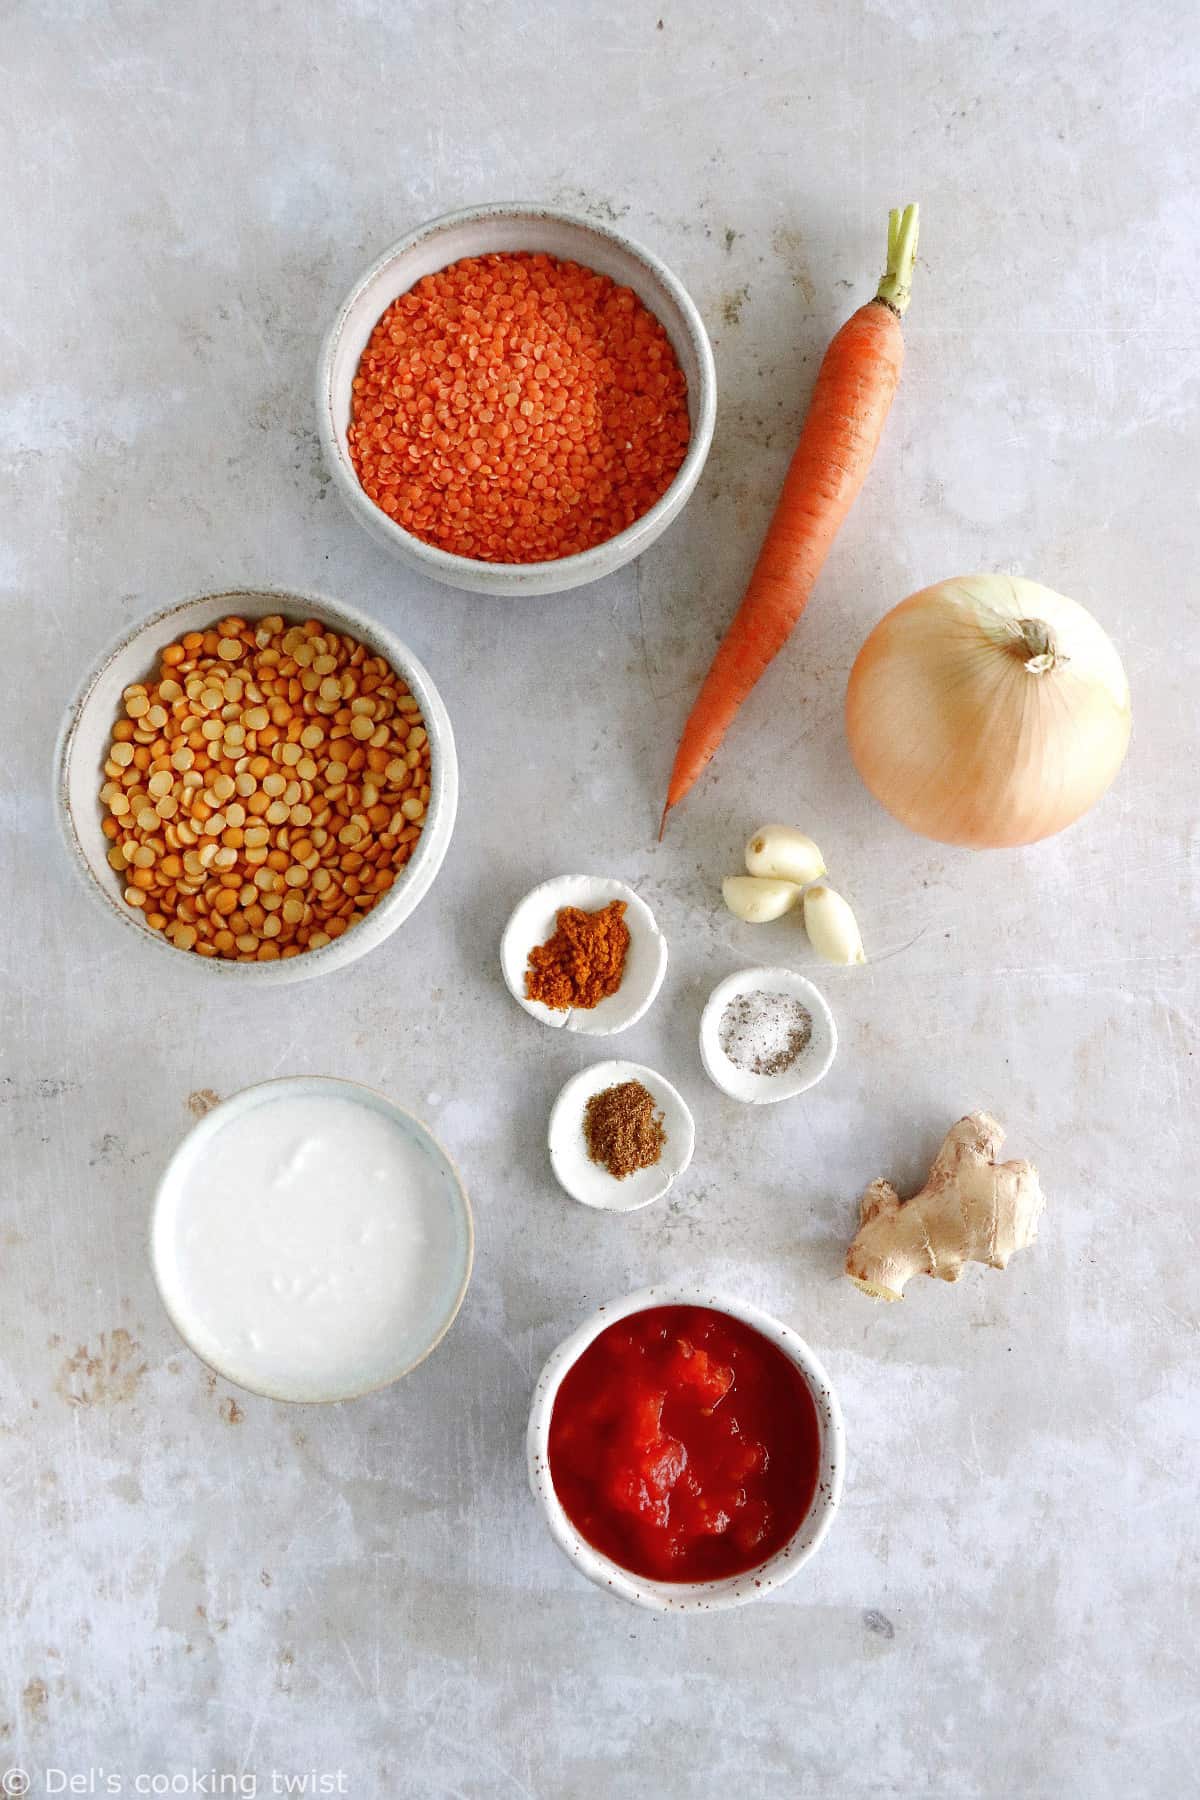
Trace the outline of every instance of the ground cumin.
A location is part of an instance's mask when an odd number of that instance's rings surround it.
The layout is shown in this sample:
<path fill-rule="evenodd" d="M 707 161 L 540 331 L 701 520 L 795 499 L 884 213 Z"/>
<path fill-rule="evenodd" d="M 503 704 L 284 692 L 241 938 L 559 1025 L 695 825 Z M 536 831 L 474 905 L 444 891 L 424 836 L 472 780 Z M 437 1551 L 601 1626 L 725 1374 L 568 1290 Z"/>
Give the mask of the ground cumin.
<path fill-rule="evenodd" d="M 659 1161 L 666 1138 L 662 1115 L 649 1091 L 639 1082 L 632 1080 L 617 1084 L 591 1096 L 585 1109 L 584 1135 L 591 1160 L 604 1166 L 613 1177 L 619 1180 L 640 1169 L 654 1165 Z"/>
<path fill-rule="evenodd" d="M 574 1008 L 590 1010 L 619 989 L 630 941 L 630 931 L 624 920 L 626 902 L 615 901 L 593 914 L 575 907 L 564 907 L 557 912 L 555 933 L 547 942 L 530 951 L 525 981 L 527 997 L 555 1010 Z"/>

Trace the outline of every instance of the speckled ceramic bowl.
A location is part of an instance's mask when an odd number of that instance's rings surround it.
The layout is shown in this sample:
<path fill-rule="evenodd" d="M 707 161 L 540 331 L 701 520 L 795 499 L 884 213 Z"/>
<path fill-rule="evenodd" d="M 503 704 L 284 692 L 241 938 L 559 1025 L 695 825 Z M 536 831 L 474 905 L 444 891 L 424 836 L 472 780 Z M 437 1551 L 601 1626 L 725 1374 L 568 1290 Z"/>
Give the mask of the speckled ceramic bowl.
<path fill-rule="evenodd" d="M 496 595 L 534 595 L 571 589 L 613 572 L 647 549 L 681 511 L 699 479 L 712 439 L 716 408 L 716 375 L 711 346 L 696 306 L 681 283 L 653 253 L 611 226 L 535 203 L 501 202 L 460 210 L 423 224 L 393 245 L 357 280 L 335 318 L 319 358 L 316 398 L 319 436 L 336 486 L 348 508 L 371 535 L 410 567 L 456 588 Z M 632 289 L 664 326 L 687 380 L 691 435 L 687 454 L 672 484 L 652 508 L 623 532 L 591 550 L 548 562 L 521 564 L 487 563 L 449 553 L 417 539 L 394 522 L 365 494 L 351 461 L 347 439 L 353 378 L 373 329 L 387 307 L 423 277 L 467 256 L 531 250 L 578 262 Z"/>
<path fill-rule="evenodd" d="M 126 632 L 92 667 L 69 704 L 55 752 L 55 794 L 57 815 L 70 859 L 91 897 L 128 937 L 180 976 L 236 984 L 279 984 L 311 978 L 344 967 L 383 941 L 409 916 L 432 885 L 448 849 L 456 815 L 458 779 L 455 743 L 448 713 L 427 671 L 398 637 L 357 610 L 309 593 L 253 588 L 200 596 L 163 608 Z M 123 902 L 121 882 L 107 861 L 108 841 L 102 834 L 102 766 L 126 685 L 146 678 L 156 665 L 159 652 L 186 631 L 207 628 L 229 613 L 256 618 L 274 613 L 296 620 L 314 617 L 365 644 L 374 654 L 384 656 L 418 699 L 431 748 L 431 794 L 424 827 L 403 873 L 360 923 L 326 946 L 283 961 L 244 963 L 182 952 L 146 924 L 139 911 Z"/>
<path fill-rule="evenodd" d="M 527 1461 L 531 1489 L 557 1545 L 587 1578 L 621 1598 L 649 1610 L 677 1613 L 723 1610 L 758 1599 L 792 1577 L 820 1546 L 840 1505 L 844 1470 L 844 1435 L 840 1410 L 828 1376 L 809 1346 L 790 1328 L 753 1305 L 699 1286 L 662 1285 L 649 1287 L 599 1308 L 554 1351 L 542 1370 L 534 1392 L 527 1433 Z M 655 1306 L 696 1306 L 724 1312 L 756 1329 L 792 1361 L 806 1381 L 816 1406 L 820 1436 L 820 1459 L 816 1492 L 804 1521 L 789 1542 L 759 1567 L 734 1577 L 703 1583 L 660 1582 L 629 1572 L 582 1539 L 558 1500 L 549 1470 L 548 1447 L 550 1425 L 559 1386 L 569 1370 L 599 1334 L 619 1319 Z"/>

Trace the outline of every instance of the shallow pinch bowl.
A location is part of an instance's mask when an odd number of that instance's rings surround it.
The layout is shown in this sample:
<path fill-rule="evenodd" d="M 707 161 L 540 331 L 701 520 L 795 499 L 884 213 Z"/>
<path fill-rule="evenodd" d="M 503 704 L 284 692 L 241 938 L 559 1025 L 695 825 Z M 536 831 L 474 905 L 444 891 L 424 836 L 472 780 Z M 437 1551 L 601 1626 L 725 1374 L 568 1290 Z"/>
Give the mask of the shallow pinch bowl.
<path fill-rule="evenodd" d="M 843 1423 L 837 1399 L 823 1365 L 797 1333 L 758 1307 L 725 1294 L 692 1285 L 664 1284 L 645 1288 L 599 1308 L 551 1354 L 540 1374 L 531 1404 L 526 1441 L 528 1475 L 531 1489 L 555 1543 L 590 1581 L 634 1605 L 660 1612 L 681 1613 L 725 1610 L 760 1598 L 792 1577 L 816 1552 L 832 1524 L 841 1501 L 845 1456 Z M 564 1376 L 599 1334 L 615 1321 L 652 1307 L 675 1305 L 702 1307 L 726 1313 L 752 1327 L 788 1356 L 805 1378 L 816 1408 L 821 1441 L 817 1486 L 809 1510 L 793 1537 L 762 1565 L 740 1575 L 699 1583 L 660 1582 L 631 1572 L 602 1554 L 579 1534 L 557 1498 L 549 1468 L 548 1440 L 555 1399 Z"/>
<path fill-rule="evenodd" d="M 412 913 L 435 879 L 449 845 L 457 809 L 458 779 L 455 746 L 449 715 L 426 669 L 398 637 L 356 609 L 311 593 L 256 587 L 198 596 L 164 607 L 125 632 L 91 667 L 67 709 L 55 750 L 55 808 L 68 855 L 87 892 L 106 914 L 161 959 L 170 956 L 177 971 L 186 976 L 190 970 L 236 982 L 279 984 L 307 979 L 344 967 L 381 943 Z M 159 652 L 186 631 L 210 625 L 226 615 L 267 616 L 274 612 L 298 622 L 311 616 L 363 642 L 372 652 L 385 657 L 419 700 L 431 748 L 431 797 L 416 848 L 400 877 L 363 920 L 326 946 L 283 961 L 244 963 L 179 951 L 123 901 L 121 881 L 107 862 L 108 841 L 101 831 L 103 808 L 99 796 L 105 751 L 120 710 L 123 687 L 152 673 Z"/>
<path fill-rule="evenodd" d="M 710 448 L 716 413 L 716 373 L 711 346 L 698 310 L 681 282 L 651 251 L 612 226 L 534 202 L 494 202 L 448 213 L 422 224 L 390 247 L 360 276 L 339 309 L 319 356 L 316 390 L 318 433 L 337 490 L 353 515 L 378 542 L 419 572 L 458 589 L 496 595 L 532 595 L 563 591 L 591 582 L 625 565 L 654 542 L 679 513 L 695 488 Z M 456 555 L 424 542 L 392 521 L 364 492 L 351 460 L 347 437 L 352 383 L 371 333 L 387 307 L 419 280 L 463 258 L 505 251 L 540 251 L 584 265 L 632 289 L 664 326 L 687 380 L 691 434 L 686 456 L 671 485 L 650 510 L 624 531 L 589 550 L 548 562 L 520 564 L 491 563 Z"/>

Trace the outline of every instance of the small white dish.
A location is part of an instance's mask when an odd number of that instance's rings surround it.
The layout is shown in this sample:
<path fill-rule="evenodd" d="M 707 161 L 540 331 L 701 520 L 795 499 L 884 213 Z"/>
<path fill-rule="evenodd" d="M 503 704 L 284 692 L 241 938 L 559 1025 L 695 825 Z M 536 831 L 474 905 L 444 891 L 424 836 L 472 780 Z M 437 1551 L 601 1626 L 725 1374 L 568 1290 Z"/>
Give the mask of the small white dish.
<path fill-rule="evenodd" d="M 664 1196 L 691 1161 L 696 1140 L 692 1113 L 675 1087 L 652 1069 L 635 1063 L 613 1060 L 595 1064 L 573 1076 L 561 1090 L 551 1111 L 548 1133 L 552 1167 L 561 1186 L 575 1200 L 590 1207 L 617 1212 L 632 1212 Z M 649 1091 L 662 1117 L 665 1138 L 659 1162 L 618 1179 L 589 1157 L 584 1131 L 585 1110 L 592 1096 L 624 1082 L 639 1082 Z"/>
<path fill-rule="evenodd" d="M 411 914 L 432 885 L 448 849 L 457 811 L 458 771 L 453 733 L 447 710 L 427 670 L 390 630 L 350 607 L 313 594 L 255 587 L 199 596 L 162 608 L 124 633 L 91 667 L 68 707 L 55 750 L 55 797 L 59 825 L 71 862 L 89 895 L 129 936 L 181 977 L 223 981 L 228 985 L 278 985 L 303 980 L 344 967 L 383 941 Z M 431 750 L 431 793 L 424 826 L 411 859 L 391 889 L 356 926 L 323 947 L 286 960 L 246 963 L 183 952 L 146 924 L 141 912 L 123 902 L 122 884 L 106 859 L 110 845 L 102 830 L 104 811 L 99 795 L 112 727 L 121 715 L 123 689 L 132 682 L 146 679 L 156 667 L 159 653 L 183 633 L 207 628 L 231 613 L 250 618 L 279 614 L 294 622 L 314 618 L 364 644 L 402 676 L 419 703 Z"/>
<path fill-rule="evenodd" d="M 750 1104 L 774 1103 L 807 1091 L 823 1079 L 835 1058 L 838 1040 L 835 1021 L 826 999 L 808 979 L 786 967 L 758 967 L 745 968 L 722 980 L 712 992 L 702 1014 L 700 1026 L 700 1054 L 706 1072 L 717 1087 L 735 1099 Z M 800 1001 L 811 1015 L 812 1027 L 808 1044 L 790 1069 L 775 1075 L 758 1074 L 738 1067 L 723 1050 L 720 1039 L 721 1022 L 727 1006 L 739 996 L 759 993 L 783 995 Z"/>
<path fill-rule="evenodd" d="M 361 1397 L 405 1376 L 437 1347 L 458 1315 L 473 1264 L 474 1236 L 470 1204 L 454 1163 L 425 1126 L 386 1097 L 357 1083 L 323 1076 L 274 1079 L 242 1090 L 208 1112 L 177 1146 L 157 1187 L 150 1224 L 150 1261 L 162 1303 L 175 1329 L 194 1354 L 224 1378 L 262 1397 L 289 1402 L 330 1403 Z M 346 1122 L 348 1105 L 363 1123 L 352 1127 L 368 1171 L 354 1193 L 343 1188 L 348 1157 L 320 1144 L 321 1131 Z M 275 1122 L 262 1117 L 285 1104 L 285 1157 L 264 1180 L 241 1161 L 248 1139 L 254 1156 Z M 294 1184 L 315 1168 L 318 1188 L 329 1187 L 330 1207 L 306 1205 Z M 410 1197 L 419 1194 L 423 1216 L 414 1228 Z M 241 1187 L 252 1189 L 250 1199 L 237 1206 Z M 386 1181 L 379 1165 L 386 1157 L 392 1165 Z M 230 1189 L 230 1164 L 239 1187 Z"/>
<path fill-rule="evenodd" d="M 712 350 L 700 313 L 681 282 L 651 251 L 611 226 L 534 202 L 497 202 L 463 209 L 430 220 L 396 242 L 358 278 L 338 312 L 320 353 L 316 390 L 318 429 L 325 458 L 341 498 L 361 525 L 394 555 L 424 574 L 456 588 L 488 594 L 523 596 L 565 591 L 598 579 L 627 564 L 656 540 L 682 509 L 696 486 L 712 441 L 716 409 L 716 375 Z M 395 299 L 424 278 L 465 257 L 532 250 L 579 263 L 633 290 L 665 329 L 687 381 L 691 436 L 684 460 L 667 492 L 639 519 L 611 539 L 587 551 L 540 563 L 489 563 L 449 553 L 408 533 L 369 498 L 358 479 L 348 447 L 352 385 L 364 350 L 380 317 Z"/>
<path fill-rule="evenodd" d="M 816 1553 L 833 1522 L 841 1500 L 844 1475 L 845 1445 L 841 1412 L 828 1375 L 813 1351 L 792 1329 L 752 1304 L 696 1286 L 665 1285 L 646 1288 L 599 1308 L 551 1354 L 538 1379 L 531 1404 L 526 1441 L 528 1475 L 531 1489 L 555 1543 L 588 1580 L 631 1603 L 653 1611 L 679 1613 L 719 1611 L 757 1600 L 790 1579 Z M 745 1573 L 713 1581 L 689 1583 L 661 1582 L 629 1571 L 592 1546 L 580 1535 L 557 1498 L 549 1465 L 549 1432 L 561 1380 L 593 1341 L 615 1321 L 650 1308 L 673 1305 L 697 1306 L 723 1312 L 752 1326 L 796 1364 L 808 1387 L 817 1412 L 820 1441 L 817 1485 L 808 1512 L 791 1539 L 762 1564 Z"/>
<path fill-rule="evenodd" d="M 610 1035 L 625 1030 L 644 1015 L 660 991 L 668 960 L 667 944 L 648 905 L 626 884 L 613 878 L 569 874 L 540 884 L 517 905 L 507 923 L 501 943 L 501 968 L 510 993 L 530 1015 L 547 1025 L 592 1035 Z M 526 996 L 525 979 L 530 951 L 553 937 L 558 911 L 567 906 L 595 913 L 617 899 L 626 902 L 625 922 L 630 932 L 630 943 L 619 989 L 592 1009 L 552 1009 Z"/>

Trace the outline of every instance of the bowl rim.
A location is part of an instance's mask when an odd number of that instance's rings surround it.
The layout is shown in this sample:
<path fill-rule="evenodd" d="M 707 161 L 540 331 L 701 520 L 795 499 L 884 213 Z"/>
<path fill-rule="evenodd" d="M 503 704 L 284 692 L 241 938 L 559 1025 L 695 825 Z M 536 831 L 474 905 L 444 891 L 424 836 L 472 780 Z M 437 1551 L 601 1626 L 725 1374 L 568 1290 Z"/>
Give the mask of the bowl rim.
<path fill-rule="evenodd" d="M 377 947 L 412 914 L 436 878 L 449 847 L 457 815 L 459 782 L 456 744 L 448 710 L 426 666 L 393 631 L 362 610 L 316 591 L 251 584 L 196 593 L 160 606 L 121 631 L 94 658 L 72 692 L 58 729 L 53 754 L 54 809 L 60 839 L 87 895 L 103 914 L 164 954 L 171 954 L 180 968 L 197 966 L 236 981 L 280 984 L 309 979 L 347 965 Z M 376 640 L 419 700 L 433 751 L 430 801 L 423 830 L 402 878 L 356 927 L 321 948 L 284 961 L 252 963 L 182 954 L 159 933 L 151 931 L 100 882 L 79 836 L 69 795 L 71 758 L 85 711 L 99 682 L 112 663 L 142 637 L 158 630 L 175 616 L 201 604 L 211 604 L 214 618 L 236 610 L 238 602 L 277 604 L 280 613 L 322 617 L 351 634 Z M 359 937 L 374 918 L 376 928 Z"/>
<path fill-rule="evenodd" d="M 473 1212 L 467 1187 L 455 1160 L 424 1121 L 377 1088 L 351 1078 L 322 1075 L 293 1075 L 266 1079 L 235 1090 L 196 1120 L 175 1144 L 156 1183 L 146 1227 L 146 1248 L 154 1287 L 171 1326 L 187 1351 L 222 1380 L 246 1392 L 281 1405 L 316 1406 L 343 1404 L 384 1390 L 406 1377 L 430 1357 L 445 1338 L 458 1317 L 473 1274 L 476 1242 Z M 319 1090 L 349 1090 L 366 1095 L 391 1115 L 414 1127 L 434 1146 L 451 1173 L 461 1205 L 466 1231 L 466 1252 L 461 1280 L 448 1314 L 426 1349 L 404 1368 L 382 1380 L 343 1395 L 298 1397 L 276 1393 L 234 1378 L 196 1350 L 176 1316 L 161 1284 L 156 1248 L 157 1227 L 167 1185 L 186 1148 L 218 1115 L 226 1114 L 226 1120 L 252 1109 L 266 1089 L 291 1088 L 303 1093 Z"/>
<path fill-rule="evenodd" d="M 742 1104 L 759 1105 L 779 1103 L 809 1091 L 823 1080 L 829 1072 L 837 1055 L 839 1040 L 835 1016 L 826 997 L 808 977 L 785 965 L 746 965 L 723 977 L 711 990 L 703 1006 L 698 1030 L 700 1057 L 706 1074 L 719 1091 Z M 706 1036 L 706 1026 L 716 1013 L 749 980 L 761 982 L 780 980 L 802 990 L 816 1017 L 820 1019 L 827 1038 L 824 1056 L 814 1061 L 802 1079 L 789 1081 L 786 1075 L 757 1078 L 763 1082 L 777 1082 L 779 1091 L 765 1091 L 751 1095 L 740 1094 L 728 1085 L 710 1054 Z"/>
<path fill-rule="evenodd" d="M 354 281 L 325 336 L 318 360 L 316 392 L 319 437 L 328 464 L 343 496 L 361 518 L 432 576 L 454 585 L 488 570 L 502 576 L 520 576 L 532 593 L 534 584 L 561 577 L 564 588 L 602 577 L 637 554 L 643 538 L 671 520 L 694 487 L 710 449 L 716 414 L 716 369 L 711 343 L 697 306 L 678 277 L 647 245 L 608 224 L 567 209 L 535 201 L 493 201 L 455 209 L 430 219 L 396 240 Z M 396 260 L 419 244 L 451 228 L 492 218 L 548 218 L 612 243 L 640 262 L 654 281 L 667 291 L 680 313 L 697 360 L 700 375 L 695 418 L 684 459 L 670 484 L 654 505 L 621 532 L 590 549 L 548 561 L 519 563 L 483 561 L 446 551 L 406 531 L 366 495 L 348 457 L 343 452 L 333 414 L 332 375 L 352 308 L 370 285 Z"/>
<path fill-rule="evenodd" d="M 675 1614 L 720 1611 L 758 1600 L 790 1579 L 820 1548 L 840 1507 L 844 1481 L 845 1431 L 837 1396 L 822 1362 L 797 1332 L 755 1304 L 693 1282 L 660 1282 L 600 1306 L 556 1347 L 544 1364 L 533 1392 L 526 1435 L 527 1470 L 530 1487 L 554 1542 L 581 1573 L 598 1586 L 643 1609 Z M 574 1527 L 558 1499 L 550 1473 L 548 1451 L 550 1423 L 558 1390 L 567 1372 L 602 1331 L 622 1318 L 654 1306 L 687 1305 L 722 1311 L 757 1330 L 792 1360 L 808 1384 L 817 1412 L 821 1438 L 821 1456 L 816 1490 L 808 1511 L 790 1540 L 758 1567 L 738 1575 L 700 1583 L 665 1583 L 631 1573 L 588 1543 Z M 802 1533 L 807 1541 L 795 1548 Z"/>

